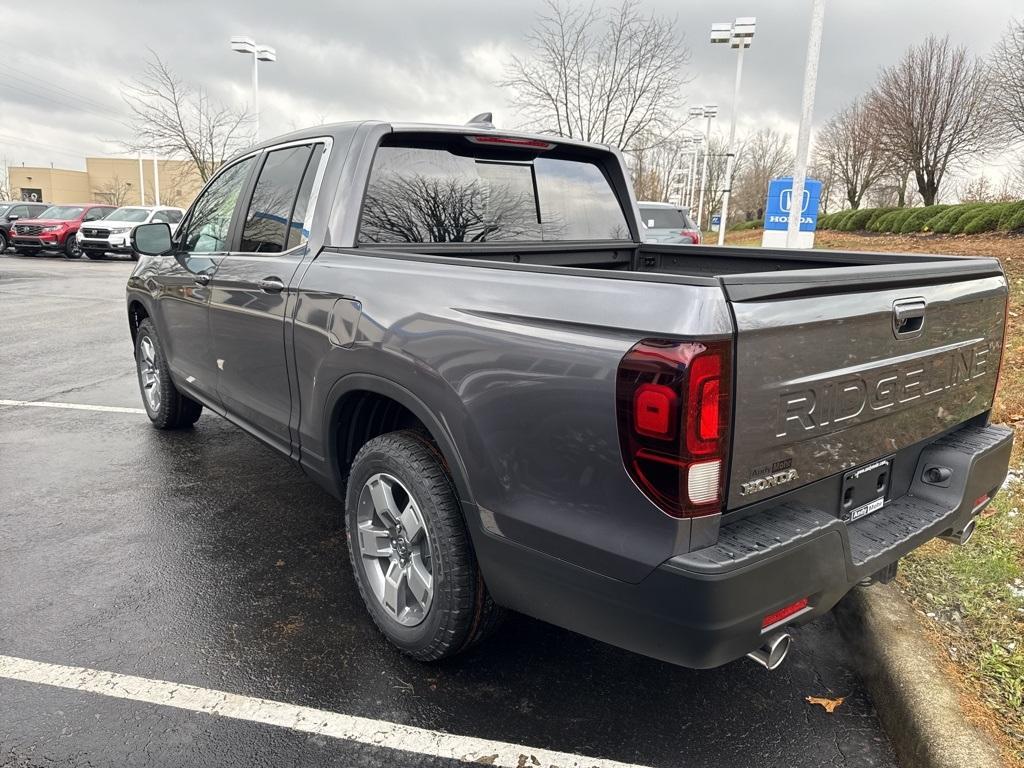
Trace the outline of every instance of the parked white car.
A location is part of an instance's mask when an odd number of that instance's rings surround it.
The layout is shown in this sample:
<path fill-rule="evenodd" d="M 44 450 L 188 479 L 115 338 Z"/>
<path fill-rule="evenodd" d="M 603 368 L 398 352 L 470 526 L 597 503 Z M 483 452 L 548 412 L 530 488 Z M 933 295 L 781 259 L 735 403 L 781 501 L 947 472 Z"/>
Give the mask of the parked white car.
<path fill-rule="evenodd" d="M 107 252 L 120 253 L 129 253 L 134 260 L 139 256 L 131 249 L 131 234 L 134 228 L 142 224 L 163 222 L 168 224 L 173 232 L 181 221 L 184 213 L 181 208 L 161 206 L 125 206 L 117 209 L 101 220 L 84 224 L 77 234 L 78 244 L 83 254 L 92 259 L 102 258 Z"/>

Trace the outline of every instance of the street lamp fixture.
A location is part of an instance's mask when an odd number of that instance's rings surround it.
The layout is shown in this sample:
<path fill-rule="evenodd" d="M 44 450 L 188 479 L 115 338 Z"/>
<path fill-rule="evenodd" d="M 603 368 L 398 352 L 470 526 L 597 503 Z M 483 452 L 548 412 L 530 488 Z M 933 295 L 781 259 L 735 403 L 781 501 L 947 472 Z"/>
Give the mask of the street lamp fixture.
<path fill-rule="evenodd" d="M 259 141 L 259 113 L 258 90 L 258 65 L 259 61 L 272 62 L 277 61 L 276 50 L 272 47 L 257 43 L 251 36 L 232 36 L 230 44 L 233 51 L 253 56 L 252 83 L 252 111 L 254 116 L 256 140 Z"/>
<path fill-rule="evenodd" d="M 735 143 L 736 119 L 742 74 L 743 52 L 751 46 L 756 27 L 756 17 L 739 17 L 732 23 L 712 23 L 710 41 L 714 44 L 728 44 L 737 51 L 737 61 L 727 158 L 720 226 L 718 236 L 718 244 L 723 246 L 724 242 L 735 159 L 734 147 Z"/>

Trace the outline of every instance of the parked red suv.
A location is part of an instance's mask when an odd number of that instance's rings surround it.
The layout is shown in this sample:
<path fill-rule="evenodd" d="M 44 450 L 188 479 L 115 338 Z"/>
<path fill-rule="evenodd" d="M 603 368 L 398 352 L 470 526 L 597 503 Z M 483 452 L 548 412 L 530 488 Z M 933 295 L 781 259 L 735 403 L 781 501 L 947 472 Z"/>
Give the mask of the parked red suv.
<path fill-rule="evenodd" d="M 69 258 L 79 258 L 81 254 L 75 236 L 82 223 L 102 219 L 115 210 L 115 206 L 95 204 L 63 204 L 52 205 L 40 214 L 38 218 L 19 220 L 10 228 L 10 241 L 16 253 L 24 255 L 36 254 L 44 250 L 59 251 Z"/>

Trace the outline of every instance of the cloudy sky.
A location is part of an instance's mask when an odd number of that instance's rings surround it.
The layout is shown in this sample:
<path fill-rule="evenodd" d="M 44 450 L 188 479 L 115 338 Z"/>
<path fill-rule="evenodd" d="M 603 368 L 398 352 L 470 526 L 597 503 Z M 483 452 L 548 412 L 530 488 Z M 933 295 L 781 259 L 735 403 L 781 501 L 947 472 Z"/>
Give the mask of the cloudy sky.
<path fill-rule="evenodd" d="M 279 61 L 260 66 L 262 135 L 267 136 L 319 122 L 360 118 L 460 122 L 481 111 L 493 110 L 497 125 L 514 126 L 519 119 L 506 91 L 496 85 L 511 54 L 526 54 L 525 35 L 533 24 L 542 0 L 405 0 L 348 0 L 341 2 L 246 0 L 77 1 L 51 0 L 43 4 L 5 4 L 0 59 L 0 159 L 9 163 L 84 168 L 83 155 L 118 154 L 125 110 L 118 87 L 140 69 L 149 46 L 184 79 L 206 87 L 216 98 L 241 105 L 249 99 L 249 59 L 230 51 L 228 41 L 232 34 L 248 34 L 277 48 Z M 747 56 L 739 116 L 741 132 L 766 124 L 792 132 L 798 115 L 810 0 L 642 0 L 642 9 L 676 18 L 682 42 L 691 54 L 680 89 L 687 104 L 719 102 L 723 129 L 729 117 L 735 53 L 707 42 L 710 23 L 756 14 L 758 34 Z M 871 84 L 879 68 L 896 60 L 907 44 L 933 32 L 984 55 L 989 51 L 1014 13 L 1024 15 L 1021 0 L 828 0 L 815 118 L 817 123 Z M 997 170 L 1001 161 L 993 157 L 989 165 Z"/>

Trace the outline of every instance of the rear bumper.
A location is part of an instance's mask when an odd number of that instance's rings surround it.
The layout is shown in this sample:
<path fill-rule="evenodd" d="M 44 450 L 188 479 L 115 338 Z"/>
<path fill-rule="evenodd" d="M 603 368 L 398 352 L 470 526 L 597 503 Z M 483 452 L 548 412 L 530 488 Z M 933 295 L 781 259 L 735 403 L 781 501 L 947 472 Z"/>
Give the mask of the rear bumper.
<path fill-rule="evenodd" d="M 967 426 L 938 440 L 923 450 L 910 491 L 873 514 L 848 524 L 831 513 L 789 502 L 721 526 L 718 544 L 668 560 L 637 585 L 617 581 L 480 533 L 475 539 L 488 587 L 497 602 L 533 616 L 632 651 L 690 668 L 716 667 L 740 657 L 763 644 L 765 635 L 781 627 L 761 628 L 764 617 L 805 597 L 810 605 L 785 623 L 802 623 L 830 610 L 850 588 L 934 537 L 963 527 L 984 505 L 980 498 L 995 495 L 1007 473 L 1013 432 L 1006 428 Z M 936 465 L 952 468 L 952 476 L 944 488 L 928 484 L 921 477 L 926 466 Z"/>

